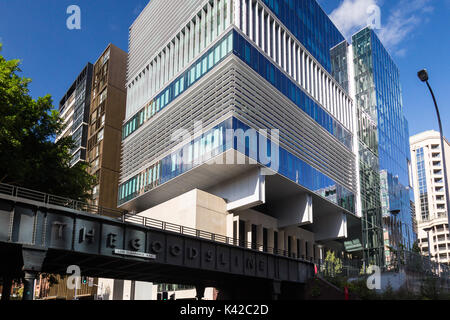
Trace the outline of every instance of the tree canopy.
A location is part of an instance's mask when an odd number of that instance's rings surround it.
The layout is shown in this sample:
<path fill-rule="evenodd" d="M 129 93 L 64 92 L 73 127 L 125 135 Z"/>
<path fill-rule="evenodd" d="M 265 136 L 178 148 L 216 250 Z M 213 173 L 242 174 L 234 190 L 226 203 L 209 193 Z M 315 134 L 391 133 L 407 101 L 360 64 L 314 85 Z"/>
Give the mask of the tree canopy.
<path fill-rule="evenodd" d="M 54 142 L 56 136 L 62 132 L 64 126 L 58 112 L 53 107 L 53 102 L 50 95 L 33 99 L 30 95 L 28 86 L 32 79 L 18 76 L 21 71 L 19 60 L 7 60 L 1 55 L 2 46 L 0 42 L 0 182 L 24 187 L 60 196 L 86 201 L 89 197 L 89 192 L 95 182 L 95 178 L 87 173 L 87 163 L 78 163 L 70 168 L 71 155 L 70 150 L 75 146 L 71 136 Z"/>

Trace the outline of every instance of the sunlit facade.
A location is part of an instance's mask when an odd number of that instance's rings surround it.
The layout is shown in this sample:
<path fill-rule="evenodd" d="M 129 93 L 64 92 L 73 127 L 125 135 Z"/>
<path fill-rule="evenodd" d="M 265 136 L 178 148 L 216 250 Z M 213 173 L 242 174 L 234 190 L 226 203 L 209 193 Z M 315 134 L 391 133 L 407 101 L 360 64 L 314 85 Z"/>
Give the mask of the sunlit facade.
<path fill-rule="evenodd" d="M 360 207 L 363 217 L 363 235 L 366 261 L 380 265 L 389 264 L 391 249 L 410 248 L 414 243 L 416 236 L 414 232 L 411 211 L 411 201 L 413 197 L 409 174 L 410 163 L 408 124 L 403 110 L 398 68 L 372 29 L 365 28 L 352 36 L 351 46 L 345 41 L 332 49 L 332 58 L 333 74 L 343 87 L 347 88 L 355 102 L 358 133 L 359 169 Z"/>
<path fill-rule="evenodd" d="M 416 202 L 415 207 L 418 232 L 418 242 L 423 255 L 431 255 L 431 260 L 441 263 L 450 263 L 450 240 L 448 230 L 448 221 L 446 203 L 446 193 L 444 180 L 443 163 L 443 152 L 445 152 L 446 160 L 450 158 L 450 144 L 445 138 L 444 142 L 445 146 L 442 149 L 439 131 L 426 131 L 410 137 L 414 188 Z M 428 246 L 428 236 L 429 236 L 431 249 Z M 447 160 L 447 171 L 450 166 Z"/>
<path fill-rule="evenodd" d="M 80 161 L 83 162 L 87 160 L 87 150 L 88 129 L 91 91 L 91 87 L 93 72 L 93 65 L 89 62 L 83 69 L 59 103 L 59 112 L 64 124 L 64 130 L 56 137 L 56 141 L 67 136 L 71 136 L 74 142 L 74 146 L 71 151 L 72 159 L 70 165 L 73 166 Z"/>

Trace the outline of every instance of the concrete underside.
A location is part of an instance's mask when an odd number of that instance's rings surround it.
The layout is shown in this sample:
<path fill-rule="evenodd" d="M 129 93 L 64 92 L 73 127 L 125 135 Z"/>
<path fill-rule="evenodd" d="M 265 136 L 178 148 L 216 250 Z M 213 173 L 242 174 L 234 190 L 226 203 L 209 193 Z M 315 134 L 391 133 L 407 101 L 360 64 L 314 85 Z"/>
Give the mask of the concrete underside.
<path fill-rule="evenodd" d="M 268 172 L 266 168 L 233 149 L 231 149 L 208 162 L 198 166 L 171 180 L 124 204 L 120 208 L 139 213 L 161 204 L 195 189 L 199 189 L 223 198 L 227 203 L 229 212 L 238 214 L 240 210 L 252 209 L 282 221 L 288 219 L 282 227 L 297 226 L 315 234 L 317 243 L 322 244 L 330 243 L 332 247 L 342 247 L 344 242 L 350 239 L 361 239 L 361 220 L 357 216 L 325 198 L 279 174 L 267 175 L 254 175 L 253 172 Z M 301 217 L 296 210 L 302 206 L 303 200 L 298 200 L 309 197 L 312 204 L 312 212 L 311 217 Z M 286 217 L 281 216 L 283 211 L 294 211 Z M 233 159 L 232 164 L 222 164 L 231 162 L 224 159 Z M 298 207 L 294 202 L 299 202 Z"/>

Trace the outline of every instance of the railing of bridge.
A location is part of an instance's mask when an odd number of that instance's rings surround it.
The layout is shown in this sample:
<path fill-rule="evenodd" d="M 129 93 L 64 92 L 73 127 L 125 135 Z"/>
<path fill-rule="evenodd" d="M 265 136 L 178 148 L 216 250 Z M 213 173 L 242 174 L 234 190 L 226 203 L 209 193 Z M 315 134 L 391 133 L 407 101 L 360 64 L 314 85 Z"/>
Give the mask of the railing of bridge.
<path fill-rule="evenodd" d="M 297 256 L 297 254 L 284 250 L 265 246 L 265 245 L 233 238 L 205 231 L 192 228 L 133 214 L 121 210 L 105 208 L 78 201 L 71 199 L 48 194 L 41 192 L 21 187 L 0 183 L 0 194 L 6 195 L 15 198 L 20 198 L 34 201 L 46 204 L 68 208 L 83 212 L 102 215 L 113 215 L 123 222 L 133 223 L 148 227 L 190 236 L 198 238 L 226 244 L 275 255 L 287 257 L 311 263 L 318 263 L 318 260 L 315 260 L 311 257 Z"/>
<path fill-rule="evenodd" d="M 266 246 L 265 245 L 253 242 L 248 242 L 243 240 L 230 237 L 192 228 L 167 222 L 146 217 L 130 214 L 124 214 L 124 221 L 144 226 L 176 233 L 190 236 L 198 238 L 240 247 L 248 249 L 286 257 L 312 263 L 316 263 L 319 261 L 312 258 L 307 258 L 303 256 L 298 256 L 294 253 L 287 250 L 283 250 Z"/>
<path fill-rule="evenodd" d="M 83 212 L 95 214 L 112 216 L 117 217 L 121 219 L 126 212 L 121 210 L 115 209 L 106 208 L 75 200 L 45 193 L 25 188 L 2 183 L 0 183 L 0 194 L 6 195 L 15 198 L 21 198 L 34 201 L 43 203 L 45 204 L 59 206 Z"/>

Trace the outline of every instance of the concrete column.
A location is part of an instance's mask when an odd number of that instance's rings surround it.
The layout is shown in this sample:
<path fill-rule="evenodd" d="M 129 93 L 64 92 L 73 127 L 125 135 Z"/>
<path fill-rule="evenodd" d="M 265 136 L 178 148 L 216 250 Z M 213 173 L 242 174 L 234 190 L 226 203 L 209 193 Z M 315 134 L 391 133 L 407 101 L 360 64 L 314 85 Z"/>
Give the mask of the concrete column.
<path fill-rule="evenodd" d="M 251 227 L 252 225 L 250 221 L 245 221 L 245 230 L 246 238 L 245 240 L 247 243 L 245 247 L 247 248 L 251 248 L 252 236 L 252 229 Z"/>
<path fill-rule="evenodd" d="M 263 226 L 261 225 L 257 225 L 257 241 L 258 247 L 257 245 L 257 250 L 262 251 L 263 251 Z"/>
<path fill-rule="evenodd" d="M 37 249 L 33 247 L 23 246 L 22 248 L 23 266 L 22 270 L 24 271 L 24 287 L 23 300 L 33 300 L 34 294 L 34 284 L 39 272 L 41 272 L 43 263 L 47 252 L 44 250 Z"/>
<path fill-rule="evenodd" d="M 323 261 L 325 257 L 324 256 L 324 246 L 322 245 L 317 245 L 318 251 L 319 251 L 318 256 L 318 260 L 319 258 L 322 262 Z"/>
<path fill-rule="evenodd" d="M 315 249 L 314 255 L 316 260 L 320 259 L 320 249 L 318 245 L 317 246 L 316 244 Z"/>
<path fill-rule="evenodd" d="M 305 253 L 306 253 L 305 246 L 305 240 L 300 238 L 300 257 L 298 257 L 304 259 L 306 258 Z"/>
<path fill-rule="evenodd" d="M 281 282 L 279 281 L 272 281 L 271 286 L 272 299 L 277 301 L 281 293 Z"/>
<path fill-rule="evenodd" d="M 23 279 L 24 281 L 24 285 L 23 296 L 22 300 L 25 301 L 33 300 L 34 292 L 34 285 L 35 281 L 37 278 L 38 273 L 33 271 L 25 271 L 25 274 Z"/>
<path fill-rule="evenodd" d="M 279 231 L 278 234 L 278 248 L 282 253 L 285 249 L 285 243 L 286 241 L 285 236 L 285 232 L 283 231 Z"/>
<path fill-rule="evenodd" d="M 197 285 L 195 286 L 196 290 L 196 299 L 198 300 L 202 300 L 204 296 L 205 290 L 205 286 L 203 285 Z"/>

